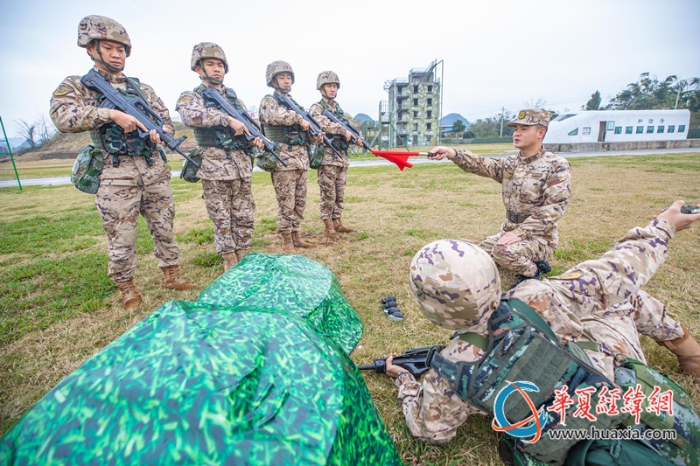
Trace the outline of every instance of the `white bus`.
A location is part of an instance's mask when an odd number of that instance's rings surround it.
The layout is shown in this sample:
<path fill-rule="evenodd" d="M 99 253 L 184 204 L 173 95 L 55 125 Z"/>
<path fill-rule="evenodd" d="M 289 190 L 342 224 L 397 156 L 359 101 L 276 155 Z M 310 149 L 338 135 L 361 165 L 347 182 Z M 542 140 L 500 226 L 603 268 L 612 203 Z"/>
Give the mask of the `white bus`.
<path fill-rule="evenodd" d="M 608 142 L 635 142 L 680 140 L 687 139 L 690 116 L 689 109 L 681 110 L 612 110 L 584 111 L 562 114 L 550 122 L 544 143 L 557 144 L 566 144 Z"/>

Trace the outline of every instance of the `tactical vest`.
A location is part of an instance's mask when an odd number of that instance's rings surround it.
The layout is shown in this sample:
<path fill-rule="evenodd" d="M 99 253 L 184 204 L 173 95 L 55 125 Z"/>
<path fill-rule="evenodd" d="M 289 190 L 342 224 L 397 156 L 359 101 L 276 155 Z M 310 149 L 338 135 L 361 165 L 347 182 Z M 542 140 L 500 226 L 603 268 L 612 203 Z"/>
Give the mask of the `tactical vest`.
<path fill-rule="evenodd" d="M 562 389 L 566 384 L 568 396 L 574 397 L 576 388 L 594 387 L 596 391 L 590 399 L 594 410 L 597 403 L 596 394 L 606 386 L 609 391 L 615 388 L 614 384 L 593 367 L 586 353 L 576 343 L 561 347 L 556 336 L 541 317 L 525 303 L 516 299 L 502 301 L 489 320 L 489 339 L 473 333 L 459 336 L 464 340 L 483 348 L 485 355 L 480 361 L 455 363 L 436 353 L 428 360 L 429 365 L 447 380 L 457 395 L 463 400 L 489 413 L 494 413 L 494 404 L 499 392 L 511 382 L 522 381 L 530 382 L 539 388 L 539 392 L 527 392 L 535 407 L 550 406 L 554 400 L 554 391 Z M 577 440 L 567 445 L 565 440 L 550 441 L 545 432 L 561 425 L 558 411 L 546 411 L 546 421 L 541 424 L 542 436 L 537 443 L 526 445 L 525 449 L 531 455 L 543 461 L 561 463 L 565 459 L 567 451 Z M 502 408 L 502 415 L 512 423 L 522 421 L 532 414 L 529 405 L 514 394 L 507 398 Z M 610 428 L 621 423 L 628 415 L 623 413 L 618 416 L 599 416 L 595 426 L 601 429 Z M 565 420 L 567 428 L 588 428 L 592 423 L 584 418 L 572 417 L 575 407 L 570 407 Z"/>
<path fill-rule="evenodd" d="M 598 430 L 628 426 L 636 430 L 672 428 L 678 433 L 675 440 L 655 439 L 642 442 L 652 450 L 649 454 L 662 456 L 677 465 L 697 464 L 700 445 L 700 419 L 694 410 L 689 396 L 676 384 L 647 366 L 628 357 L 621 367 L 615 368 L 615 382 L 625 391 L 640 384 L 645 395 L 649 395 L 656 386 L 662 391 L 673 390 L 673 417 L 667 413 L 656 414 L 647 410 L 648 400 L 643 404 L 640 423 L 636 425 L 634 417 L 621 411 L 624 405 L 621 397 L 617 401 L 618 415 L 598 414 L 595 422 L 572 415 L 578 405 L 571 406 L 566 412 L 565 426 L 561 425 L 559 411 L 546 411 L 554 402 L 554 392 L 566 385 L 568 395 L 573 398 L 577 389 L 592 387 L 596 390 L 591 394 L 590 413 L 595 415 L 601 389 L 613 390 L 617 386 L 593 368 L 583 348 L 600 351 L 599 344 L 591 342 L 571 343 L 563 348 L 554 333 L 536 311 L 520 300 L 511 299 L 502 302 L 489 320 L 489 339 L 473 333 L 464 334 L 459 337 L 481 348 L 487 354 L 479 361 L 453 363 L 436 352 L 428 358 L 427 364 L 443 376 L 461 399 L 490 413 L 494 413 L 494 401 L 501 389 L 510 382 L 521 381 L 533 382 L 540 391 L 527 393 L 536 408 L 544 407 L 547 415 L 541 427 L 542 437 L 535 443 L 523 443 L 520 439 L 508 441 L 517 450 L 546 463 L 568 464 L 577 453 L 573 447 L 581 441 L 577 439 L 550 439 L 546 432 L 553 429 L 589 429 L 593 424 Z M 513 424 L 533 414 L 525 402 L 515 395 L 506 399 L 502 414 Z"/>
<path fill-rule="evenodd" d="M 333 135 L 328 137 L 329 138 L 333 147 L 342 152 L 347 152 L 349 145 L 346 139 L 341 135 Z M 327 110 L 334 115 L 343 122 L 347 122 L 347 120 L 344 116 L 344 112 L 340 106 L 336 101 L 336 109 L 334 110 L 329 106 L 325 99 L 321 99 L 319 103 L 323 110 Z"/>
<path fill-rule="evenodd" d="M 89 135 L 93 145 L 113 155 L 112 164 L 115 168 L 119 166 L 119 156 L 144 156 L 149 167 L 153 164 L 151 157 L 156 148 L 156 144 L 152 142 L 149 138 L 144 139 L 140 137 L 138 129 L 128 133 L 124 133 L 124 130 L 117 124 L 111 121 L 90 132 Z M 146 103 L 147 100 L 139 88 L 139 80 L 136 78 L 127 78 L 127 90 L 116 89 L 121 93 L 127 97 L 141 97 Z M 94 105 L 99 108 L 104 100 L 104 96 L 100 94 L 95 99 Z"/>
<path fill-rule="evenodd" d="M 230 150 L 249 150 L 249 145 L 244 136 L 235 136 L 233 130 L 228 126 L 215 126 L 211 127 L 197 127 L 193 128 L 194 139 L 199 147 L 218 147 L 225 150 L 228 158 L 231 159 Z M 206 108 L 219 108 L 217 103 L 213 100 L 206 97 L 203 94 L 207 87 L 202 84 L 193 90 L 203 98 Z M 238 102 L 237 96 L 233 89 L 229 88 L 225 88 L 225 98 L 233 107 L 240 110 L 242 107 Z"/>
<path fill-rule="evenodd" d="M 300 125 L 296 124 L 291 126 L 281 125 L 271 125 L 263 124 L 262 126 L 264 135 L 273 142 L 284 143 L 290 145 L 307 145 L 308 139 L 308 134 Z M 275 95 L 268 95 L 265 97 L 273 97 L 278 103 L 278 104 L 286 109 L 291 111 L 291 109 L 277 99 Z M 300 108 L 302 108 L 292 98 L 291 100 Z"/>

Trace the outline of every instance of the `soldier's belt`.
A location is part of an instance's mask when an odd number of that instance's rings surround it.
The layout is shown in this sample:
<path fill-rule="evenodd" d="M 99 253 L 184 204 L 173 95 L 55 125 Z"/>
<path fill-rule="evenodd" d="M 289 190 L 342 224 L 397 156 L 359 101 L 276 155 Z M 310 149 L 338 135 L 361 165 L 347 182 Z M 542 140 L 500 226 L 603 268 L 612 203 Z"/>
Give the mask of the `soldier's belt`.
<path fill-rule="evenodd" d="M 524 222 L 529 216 L 529 215 L 516 214 L 511 212 L 506 212 L 506 217 L 510 222 L 519 224 Z"/>

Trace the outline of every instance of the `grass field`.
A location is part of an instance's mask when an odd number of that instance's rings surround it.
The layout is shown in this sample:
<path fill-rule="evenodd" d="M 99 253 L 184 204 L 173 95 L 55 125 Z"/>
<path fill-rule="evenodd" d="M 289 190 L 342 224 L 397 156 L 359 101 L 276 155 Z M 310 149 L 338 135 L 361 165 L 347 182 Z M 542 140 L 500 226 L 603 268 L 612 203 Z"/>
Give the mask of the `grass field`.
<path fill-rule="evenodd" d="M 171 298 L 195 300 L 200 291 L 222 273 L 222 260 L 214 253 L 213 229 L 201 199 L 201 185 L 172 180 L 176 204 L 175 227 L 180 248 L 183 276 L 199 285 L 193 290 L 181 293 L 162 289 L 162 275 L 152 254 L 153 243 L 143 221 L 139 221 L 137 283 L 144 295 L 144 305 L 130 313 L 122 310 L 117 289 L 106 277 L 106 241 L 92 196 L 78 192 L 73 186 L 9 188 L 0 189 L 0 434 L 70 371 Z M 319 242 L 316 248 L 299 252 L 329 267 L 338 277 L 346 295 L 365 323 L 364 335 L 351 357 L 357 364 L 367 364 L 374 357 L 446 341 L 450 333 L 426 322 L 411 299 L 407 281 L 408 264 L 417 250 L 430 241 L 453 237 L 478 240 L 497 231 L 504 216 L 499 184 L 461 171 L 452 164 L 422 164 L 401 172 L 394 167 L 351 168 L 349 175 L 344 223 L 358 230 L 332 245 L 325 244 L 318 209 L 319 197 L 315 170 L 309 171 L 309 191 L 303 237 Z M 551 261 L 555 274 L 606 251 L 631 227 L 645 224 L 675 199 L 700 204 L 700 153 L 628 157 L 572 158 L 573 194 L 567 213 L 560 223 L 560 247 Z M 393 384 L 383 375 L 365 374 L 366 383 L 406 465 L 500 464 L 496 452 L 497 436 L 486 417 L 477 415 L 460 428 L 457 438 L 446 446 L 432 446 L 413 440 L 405 425 Z M 685 323 L 695 336 L 700 334 L 700 226 L 696 226 L 673 239 L 669 259 L 645 289 L 668 305 L 670 314 Z M 254 173 L 253 190 L 257 205 L 253 252 L 282 253 L 276 233 L 276 202 L 268 173 Z M 642 341 L 651 366 L 672 376 L 700 403 L 700 393 L 679 370 L 674 357 L 645 337 Z M 388 322 L 381 310 L 380 298 L 394 294 L 405 316 L 405 322 Z M 39 176 L 45 172 L 41 165 L 18 165 L 21 176 Z M 65 161 L 64 172 L 48 162 L 50 175 L 67 174 L 73 161 Z M 505 288 L 515 280 L 511 272 L 502 272 Z M 489 153 L 510 148 L 489 146 Z"/>

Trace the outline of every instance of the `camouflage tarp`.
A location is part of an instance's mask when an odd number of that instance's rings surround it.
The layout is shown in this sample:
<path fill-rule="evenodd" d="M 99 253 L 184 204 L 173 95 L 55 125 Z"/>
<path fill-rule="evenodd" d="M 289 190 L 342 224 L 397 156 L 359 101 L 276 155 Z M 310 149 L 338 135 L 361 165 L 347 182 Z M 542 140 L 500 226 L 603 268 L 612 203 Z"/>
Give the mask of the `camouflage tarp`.
<path fill-rule="evenodd" d="M 356 312 L 347 301 L 336 277 L 325 266 L 299 255 L 270 255 L 250 253 L 238 264 L 210 285 L 200 295 L 197 301 L 230 307 L 249 306 L 273 310 L 282 310 L 298 315 L 315 327 L 319 332 L 331 338 L 349 355 L 361 337 L 363 326 Z"/>
<path fill-rule="evenodd" d="M 44 396 L 0 441 L 0 464 L 249 464 L 272 465 L 400 464 L 398 453 L 370 397 L 364 381 L 345 350 L 315 327 L 339 330 L 343 322 L 330 315 L 338 305 L 354 323 L 358 317 L 345 300 L 334 276 L 326 285 L 313 280 L 308 270 L 318 266 L 303 258 L 251 255 L 202 293 L 202 298 L 211 297 L 223 290 L 241 290 L 240 283 L 232 278 L 246 267 L 263 269 L 276 262 L 300 263 L 306 271 L 284 285 L 297 291 L 281 292 L 280 282 L 258 283 L 255 295 L 269 304 L 274 296 L 298 297 L 293 312 L 250 306 L 229 307 L 213 303 L 170 301 L 83 364 Z M 321 297 L 317 290 L 327 285 L 326 294 L 337 296 L 333 302 L 322 297 L 323 313 L 305 306 L 303 296 Z"/>

